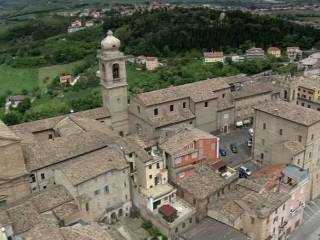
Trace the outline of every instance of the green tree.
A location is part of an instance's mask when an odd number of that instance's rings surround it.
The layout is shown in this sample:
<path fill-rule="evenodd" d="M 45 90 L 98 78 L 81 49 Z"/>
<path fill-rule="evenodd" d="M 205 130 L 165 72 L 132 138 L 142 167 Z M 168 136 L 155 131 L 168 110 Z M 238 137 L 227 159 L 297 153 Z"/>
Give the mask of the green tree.
<path fill-rule="evenodd" d="M 28 98 L 25 99 L 19 103 L 17 107 L 17 111 L 20 113 L 24 113 L 31 108 L 31 100 Z"/>
<path fill-rule="evenodd" d="M 22 122 L 23 118 L 21 114 L 17 112 L 11 111 L 13 112 L 8 113 L 3 116 L 3 119 L 2 119 L 5 124 L 10 125 L 14 125 Z"/>

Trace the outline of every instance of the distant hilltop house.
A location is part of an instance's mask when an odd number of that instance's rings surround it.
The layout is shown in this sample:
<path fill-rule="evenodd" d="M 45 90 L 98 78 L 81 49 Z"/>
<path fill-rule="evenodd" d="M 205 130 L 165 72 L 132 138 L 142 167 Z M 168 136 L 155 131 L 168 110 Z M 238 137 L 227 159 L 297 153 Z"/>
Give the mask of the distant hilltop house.
<path fill-rule="evenodd" d="M 205 52 L 203 53 L 204 57 L 204 62 L 207 63 L 212 63 L 219 62 L 224 63 L 224 53 L 221 51 L 215 51 L 213 52 Z"/>
<path fill-rule="evenodd" d="M 280 58 L 281 56 L 281 50 L 277 47 L 269 47 L 267 51 L 268 54 L 273 56 L 277 58 Z"/>
<path fill-rule="evenodd" d="M 90 15 L 90 9 L 83 9 L 83 10 L 79 15 L 79 17 L 89 17 Z"/>
<path fill-rule="evenodd" d="M 141 56 L 136 57 L 135 59 L 135 63 L 137 64 L 144 65 L 146 62 L 146 57 L 141 55 Z"/>
<path fill-rule="evenodd" d="M 82 26 L 82 24 L 81 20 L 77 20 L 73 22 L 72 22 L 70 26 L 68 28 L 68 33 L 71 33 L 79 31 L 85 28 Z"/>
<path fill-rule="evenodd" d="M 94 21 L 90 20 L 85 22 L 85 27 L 90 27 L 94 26 Z"/>
<path fill-rule="evenodd" d="M 59 77 L 60 83 L 62 84 L 66 84 L 72 82 L 72 76 L 70 75 L 63 75 Z"/>
<path fill-rule="evenodd" d="M 58 16 L 69 17 L 73 17 L 79 14 L 79 11 L 68 11 L 64 12 L 59 12 L 55 14 Z"/>
<path fill-rule="evenodd" d="M 6 114 L 8 112 L 10 107 L 14 108 L 18 107 L 19 103 L 26 99 L 27 97 L 23 95 L 13 95 L 15 96 L 11 96 L 7 97 L 5 106 L 5 110 Z"/>
<path fill-rule="evenodd" d="M 74 79 L 71 75 L 63 75 L 59 77 L 60 84 L 66 85 L 68 84 L 72 85 L 72 86 L 76 84 L 76 83 L 79 79 L 80 78 L 79 76 Z"/>
<path fill-rule="evenodd" d="M 146 68 L 148 71 L 152 71 L 158 68 L 159 66 L 159 61 L 157 57 L 146 57 L 145 60 Z"/>
<path fill-rule="evenodd" d="M 230 59 L 231 57 L 232 62 L 241 62 L 245 60 L 245 57 L 240 55 L 234 54 L 229 55 Z"/>
<path fill-rule="evenodd" d="M 246 58 L 250 60 L 253 59 L 260 59 L 265 57 L 265 51 L 261 48 L 251 48 L 247 50 L 246 51 Z"/>
<path fill-rule="evenodd" d="M 144 56 L 143 55 L 136 57 L 134 60 L 135 63 L 141 65 L 145 65 L 147 70 L 152 71 L 156 69 L 161 65 L 157 57 L 149 56 Z M 131 62 L 133 61 L 132 57 L 129 56 L 128 61 Z"/>
<path fill-rule="evenodd" d="M 92 11 L 90 14 L 91 17 L 96 18 L 96 19 L 101 17 L 101 13 L 97 11 Z"/>
<path fill-rule="evenodd" d="M 290 62 L 298 61 L 302 59 L 302 52 L 299 47 L 288 47 L 287 50 L 287 55 Z"/>
<path fill-rule="evenodd" d="M 133 64 L 135 63 L 135 57 L 132 55 L 126 55 L 126 61 L 127 61 Z"/>

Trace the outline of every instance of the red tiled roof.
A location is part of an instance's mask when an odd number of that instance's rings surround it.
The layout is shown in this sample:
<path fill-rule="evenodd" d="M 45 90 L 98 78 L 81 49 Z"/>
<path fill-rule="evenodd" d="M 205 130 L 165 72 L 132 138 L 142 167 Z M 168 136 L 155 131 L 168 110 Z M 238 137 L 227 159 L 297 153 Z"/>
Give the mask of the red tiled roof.
<path fill-rule="evenodd" d="M 12 101 L 21 101 L 25 99 L 27 97 L 23 95 L 16 95 L 14 96 L 9 96 L 9 100 Z"/>
<path fill-rule="evenodd" d="M 63 75 L 65 76 L 60 76 L 60 81 L 67 81 L 71 80 L 72 76 L 70 75 Z"/>
<path fill-rule="evenodd" d="M 220 58 L 224 56 L 224 53 L 221 51 L 217 51 L 213 52 L 204 52 L 204 57 L 207 58 Z"/>
<path fill-rule="evenodd" d="M 159 212 L 163 215 L 167 217 L 169 217 L 176 213 L 178 211 L 175 208 L 168 204 L 166 204 L 164 205 L 159 208 Z"/>
<path fill-rule="evenodd" d="M 253 174 L 252 178 L 266 177 L 268 179 L 266 183 L 266 187 L 269 189 L 271 189 L 276 186 L 279 180 L 279 178 L 281 175 L 282 170 L 287 166 L 283 164 L 276 164 L 274 165 L 269 165 L 265 167 L 264 167 Z"/>
<path fill-rule="evenodd" d="M 148 61 L 156 61 L 157 59 L 157 57 L 146 57 L 145 59 Z"/>
<path fill-rule="evenodd" d="M 280 49 L 276 47 L 269 47 L 268 49 L 268 53 L 270 51 L 280 51 Z"/>

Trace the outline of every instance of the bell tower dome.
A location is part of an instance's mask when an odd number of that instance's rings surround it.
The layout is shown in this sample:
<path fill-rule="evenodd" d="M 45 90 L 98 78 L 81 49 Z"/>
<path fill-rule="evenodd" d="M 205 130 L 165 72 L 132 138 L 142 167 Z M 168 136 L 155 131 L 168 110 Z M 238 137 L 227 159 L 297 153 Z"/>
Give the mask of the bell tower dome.
<path fill-rule="evenodd" d="M 109 30 L 106 37 L 101 41 L 101 50 L 98 51 L 99 66 L 101 82 L 103 105 L 105 107 L 110 111 L 111 117 L 111 127 L 116 131 L 122 136 L 128 134 L 129 129 L 128 124 L 128 104 L 127 81 L 125 61 L 125 57 L 123 53 L 119 51 L 121 44 L 120 40 L 113 36 L 113 32 Z"/>

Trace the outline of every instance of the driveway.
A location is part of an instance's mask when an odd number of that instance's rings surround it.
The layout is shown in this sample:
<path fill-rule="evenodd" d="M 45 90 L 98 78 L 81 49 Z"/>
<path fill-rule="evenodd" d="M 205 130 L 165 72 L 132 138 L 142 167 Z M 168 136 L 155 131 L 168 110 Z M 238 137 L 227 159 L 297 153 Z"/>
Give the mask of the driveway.
<path fill-rule="evenodd" d="M 228 134 L 219 136 L 220 138 L 220 149 L 222 148 L 227 151 L 227 156 L 220 156 L 220 158 L 226 162 L 229 166 L 233 167 L 237 167 L 247 162 L 248 162 L 251 157 L 251 150 L 252 149 L 247 146 L 247 142 L 250 137 L 248 133 L 249 128 L 240 128 L 242 129 L 237 129 Z M 230 144 L 233 144 L 232 143 L 236 144 L 236 145 L 238 149 L 238 153 L 232 153 L 230 149 Z"/>

